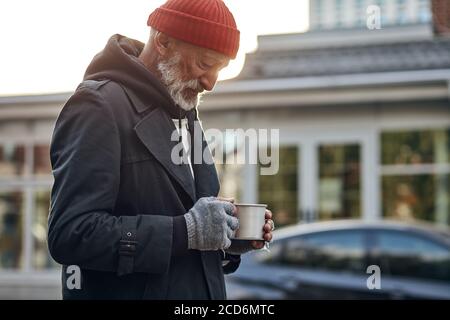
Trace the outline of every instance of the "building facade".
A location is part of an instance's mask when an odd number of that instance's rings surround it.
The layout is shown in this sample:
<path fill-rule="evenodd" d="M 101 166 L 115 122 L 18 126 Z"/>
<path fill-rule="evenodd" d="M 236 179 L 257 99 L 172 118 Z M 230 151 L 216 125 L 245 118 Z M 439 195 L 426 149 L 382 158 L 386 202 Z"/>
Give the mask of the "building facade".
<path fill-rule="evenodd" d="M 315 0 L 310 2 L 310 30 L 317 30 L 336 29 L 366 27 L 367 15 L 375 12 L 373 6 L 376 6 L 375 10 L 379 9 L 381 24 L 385 27 L 411 24 L 428 23 L 432 21 L 431 6 L 431 1 L 427 0 Z"/>
<path fill-rule="evenodd" d="M 206 97 L 202 117 L 206 127 L 280 129 L 280 173 L 272 177 L 259 175 L 257 166 L 241 166 L 230 179 L 242 177 L 242 183 L 227 191 L 247 202 L 267 202 L 286 224 L 323 219 L 356 218 L 370 219 L 393 218 L 427 221 L 443 225 L 449 225 L 450 114 L 449 103 L 450 39 L 435 37 L 429 24 L 393 27 L 375 31 L 356 29 L 310 32 L 298 35 L 280 35 L 259 37 L 259 50 L 248 56 L 243 70 L 237 78 L 220 84 L 213 95 Z"/>

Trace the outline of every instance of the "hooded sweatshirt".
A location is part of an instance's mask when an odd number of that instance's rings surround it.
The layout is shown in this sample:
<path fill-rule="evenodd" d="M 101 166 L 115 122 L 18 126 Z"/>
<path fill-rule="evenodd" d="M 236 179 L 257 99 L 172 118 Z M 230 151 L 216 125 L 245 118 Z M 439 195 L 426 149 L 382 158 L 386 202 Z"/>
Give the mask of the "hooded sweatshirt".
<path fill-rule="evenodd" d="M 130 89 L 143 100 L 149 100 L 153 101 L 155 105 L 161 106 L 173 119 L 177 119 L 179 124 L 179 132 L 181 133 L 181 118 L 187 117 L 191 121 L 197 120 L 197 111 L 195 108 L 189 111 L 186 111 L 174 103 L 174 102 L 163 83 L 151 72 L 145 66 L 138 58 L 144 47 L 142 42 L 118 34 L 114 34 L 108 41 L 104 49 L 93 58 L 86 71 L 84 76 L 84 80 L 103 80 L 108 79 L 118 83 Z M 173 229 L 174 236 L 173 241 L 172 251 L 174 255 L 181 255 L 185 253 L 188 247 L 186 223 L 183 216 L 178 216 L 174 218 Z M 191 131 L 191 146 L 190 150 L 193 150 L 193 139 L 194 135 Z M 189 124 L 189 131 L 195 127 Z M 183 137 L 180 133 L 180 142 Z"/>
<path fill-rule="evenodd" d="M 191 113 L 196 113 L 196 110 L 186 111 L 176 105 L 162 82 L 151 72 L 146 67 L 138 58 L 145 46 L 142 42 L 117 34 L 115 34 L 109 40 L 104 49 L 93 58 L 86 71 L 84 76 L 84 80 L 99 80 L 108 79 L 121 84 L 130 89 L 144 100 L 152 99 L 156 105 L 161 106 L 175 119 L 187 116 Z"/>

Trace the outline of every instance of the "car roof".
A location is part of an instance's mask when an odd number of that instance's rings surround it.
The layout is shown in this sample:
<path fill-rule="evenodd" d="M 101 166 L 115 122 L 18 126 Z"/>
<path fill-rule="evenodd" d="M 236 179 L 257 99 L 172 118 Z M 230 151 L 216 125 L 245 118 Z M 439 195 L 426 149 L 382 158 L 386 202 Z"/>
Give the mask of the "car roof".
<path fill-rule="evenodd" d="M 450 231 L 447 227 L 434 225 L 428 223 L 415 221 L 413 222 L 405 222 L 394 220 L 385 219 L 381 220 L 370 221 L 358 219 L 349 219 L 345 220 L 338 220 L 318 222 L 309 223 L 305 223 L 283 227 L 274 231 L 274 239 L 281 239 L 293 236 L 312 233 L 328 231 L 368 229 L 378 229 L 398 231 L 409 231 L 429 234 L 436 237 L 436 236 L 450 243 Z"/>

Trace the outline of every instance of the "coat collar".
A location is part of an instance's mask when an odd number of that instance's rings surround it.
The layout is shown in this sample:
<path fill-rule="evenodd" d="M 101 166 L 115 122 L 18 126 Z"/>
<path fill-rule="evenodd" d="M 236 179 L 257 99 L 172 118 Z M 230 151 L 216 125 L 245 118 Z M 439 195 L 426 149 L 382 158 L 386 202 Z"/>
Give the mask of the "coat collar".
<path fill-rule="evenodd" d="M 137 124 L 134 129 L 139 138 L 145 146 L 161 164 L 174 179 L 178 182 L 191 198 L 194 203 L 201 197 L 208 196 L 217 196 L 220 187 L 214 163 L 208 164 L 203 161 L 199 164 L 193 164 L 193 169 L 195 177 L 194 181 L 188 164 L 183 164 L 179 165 L 174 163 L 171 158 L 172 151 L 178 143 L 178 141 L 171 141 L 171 137 L 172 133 L 175 128 L 170 116 L 161 108 L 156 108 L 143 117 Z M 203 130 L 201 130 L 201 136 L 195 137 L 195 144 L 201 143 L 204 157 L 211 160 L 212 156 L 204 136 Z M 144 109 L 143 105 L 134 108 L 146 110 L 150 107 Z"/>
<path fill-rule="evenodd" d="M 172 99 L 161 95 L 156 95 L 152 98 L 149 104 L 148 99 L 141 97 L 146 95 L 140 95 L 133 90 L 126 87 L 122 85 L 122 86 L 135 110 L 139 114 L 141 114 L 148 110 L 152 110 L 156 107 L 160 107 L 165 109 L 173 118 L 186 117 L 189 113 L 173 103 Z"/>
<path fill-rule="evenodd" d="M 161 164 L 177 181 L 189 195 L 195 203 L 195 185 L 188 164 L 176 164 L 172 161 L 171 156 L 172 151 L 176 146 L 179 141 L 172 141 L 171 138 L 172 133 L 175 128 L 169 116 L 160 108 L 156 108 L 138 122 L 134 129 L 136 132 L 139 138 L 145 146 Z"/>
<path fill-rule="evenodd" d="M 153 109 L 156 107 L 152 105 L 153 104 L 146 102 L 145 104 L 134 91 L 122 86 L 126 94 L 130 100 L 131 104 L 137 113 L 141 114 L 142 113 L 149 109 Z"/>

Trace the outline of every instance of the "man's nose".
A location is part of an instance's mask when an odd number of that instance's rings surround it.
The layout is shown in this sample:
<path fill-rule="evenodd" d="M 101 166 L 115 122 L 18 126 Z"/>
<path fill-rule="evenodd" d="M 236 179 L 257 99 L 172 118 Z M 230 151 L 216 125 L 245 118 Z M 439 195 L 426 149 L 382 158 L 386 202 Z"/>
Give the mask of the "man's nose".
<path fill-rule="evenodd" d="M 205 90 L 209 91 L 213 90 L 214 87 L 217 81 L 218 75 L 216 74 L 205 74 L 200 77 L 200 82 L 202 86 Z"/>

